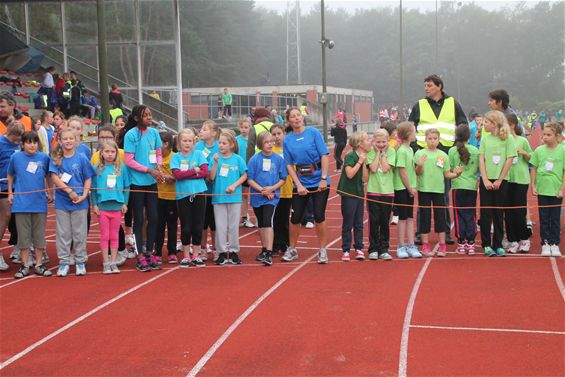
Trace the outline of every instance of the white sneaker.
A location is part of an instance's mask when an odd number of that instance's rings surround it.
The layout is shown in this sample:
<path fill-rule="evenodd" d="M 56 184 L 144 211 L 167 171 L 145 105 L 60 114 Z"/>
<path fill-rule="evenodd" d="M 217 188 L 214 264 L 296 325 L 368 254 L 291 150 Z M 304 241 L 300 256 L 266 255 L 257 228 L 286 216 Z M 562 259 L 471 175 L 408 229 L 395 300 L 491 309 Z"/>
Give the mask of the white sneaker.
<path fill-rule="evenodd" d="M 522 252 L 529 252 L 531 245 L 530 240 L 521 240 L 519 244 L 519 251 Z"/>
<path fill-rule="evenodd" d="M 105 274 L 112 274 L 111 266 L 111 262 L 107 262 L 103 263 L 103 269 L 102 273 Z"/>
<path fill-rule="evenodd" d="M 1 271 L 5 271 L 9 269 L 9 267 L 6 263 L 3 257 L 4 256 L 0 254 L 0 269 Z"/>
<path fill-rule="evenodd" d="M 392 219 L 390 223 L 392 225 L 397 225 L 399 220 L 399 216 L 392 216 Z"/>
<path fill-rule="evenodd" d="M 552 254 L 550 245 L 546 242 L 542 247 L 541 256 L 550 257 Z"/>
<path fill-rule="evenodd" d="M 128 258 L 128 251 L 124 249 L 125 250 L 118 250 L 118 254 L 117 258 L 116 263 L 117 266 L 121 266 L 125 263 Z"/>
<path fill-rule="evenodd" d="M 328 262 L 327 250 L 325 248 L 321 248 L 319 251 L 317 260 L 318 264 L 327 264 Z"/>
<path fill-rule="evenodd" d="M 249 218 L 245 218 L 242 222 L 241 225 L 243 227 L 250 228 L 254 228 L 255 226 L 256 225 L 252 223 Z"/>
<path fill-rule="evenodd" d="M 306 229 L 313 229 L 314 227 L 314 223 L 310 222 L 307 222 L 305 226 Z"/>
<path fill-rule="evenodd" d="M 15 259 L 20 258 L 20 249 L 15 245 L 14 245 L 11 253 L 9 257 L 11 259 Z"/>
<path fill-rule="evenodd" d="M 82 276 L 86 275 L 86 271 L 85 264 L 83 263 L 76 263 L 76 276 Z"/>
<path fill-rule="evenodd" d="M 297 250 L 294 248 L 288 247 L 284 254 L 282 258 L 281 258 L 283 261 L 290 262 L 298 258 Z"/>
<path fill-rule="evenodd" d="M 393 260 L 392 256 L 388 253 L 384 253 L 380 255 L 379 258 L 380 259 L 387 261 L 389 261 Z"/>
<path fill-rule="evenodd" d="M 506 238 L 503 238 L 502 243 L 502 247 L 505 249 L 509 249 L 512 244 L 512 243 L 507 240 Z M 491 234 L 494 230 L 494 228 L 492 232 L 491 230 Z"/>
<path fill-rule="evenodd" d="M 377 260 L 379 259 L 379 255 L 378 252 L 370 252 L 368 258 L 371 260 Z"/>
<path fill-rule="evenodd" d="M 69 271 L 69 265 L 67 264 L 60 264 L 60 265 L 57 272 L 57 276 L 60 277 L 66 277 Z"/>
<path fill-rule="evenodd" d="M 182 242 L 177 242 L 176 246 L 176 250 L 177 252 L 181 252 L 182 250 Z"/>
<path fill-rule="evenodd" d="M 518 250 L 520 245 L 519 244 L 518 242 L 511 242 L 508 248 L 507 249 L 508 252 L 513 254 L 517 253 Z"/>
<path fill-rule="evenodd" d="M 561 257 L 562 255 L 558 245 L 554 245 L 556 244 L 550 246 L 551 256 L 556 257 Z"/>

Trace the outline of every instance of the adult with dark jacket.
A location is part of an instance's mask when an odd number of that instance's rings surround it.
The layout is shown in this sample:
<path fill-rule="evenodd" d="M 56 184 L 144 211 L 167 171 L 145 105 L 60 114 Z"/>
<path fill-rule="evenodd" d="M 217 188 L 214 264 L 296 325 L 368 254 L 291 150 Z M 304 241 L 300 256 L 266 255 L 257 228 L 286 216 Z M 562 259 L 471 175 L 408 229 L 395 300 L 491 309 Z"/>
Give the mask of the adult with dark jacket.
<path fill-rule="evenodd" d="M 335 147 L 334 150 L 334 155 L 336 162 L 336 173 L 341 172 L 341 168 L 343 164 L 342 154 L 345 147 L 347 143 L 347 131 L 346 126 L 341 118 L 336 118 L 335 122 L 335 126 L 331 128 L 330 133 L 334 138 Z"/>
<path fill-rule="evenodd" d="M 253 127 L 251 127 L 248 137 L 248 141 L 246 153 L 246 162 L 248 162 L 251 157 L 256 154 L 258 150 L 256 147 L 256 140 L 258 135 L 263 132 L 270 132 L 271 127 L 274 123 L 272 121 L 270 111 L 265 108 L 256 108 L 255 113 L 255 118 Z"/>
<path fill-rule="evenodd" d="M 109 94 L 109 98 L 110 104 L 114 104 L 114 108 L 118 108 L 122 109 L 123 103 L 123 98 L 122 94 L 118 89 L 118 88 L 116 84 L 112 84 L 111 86 L 111 90 Z"/>

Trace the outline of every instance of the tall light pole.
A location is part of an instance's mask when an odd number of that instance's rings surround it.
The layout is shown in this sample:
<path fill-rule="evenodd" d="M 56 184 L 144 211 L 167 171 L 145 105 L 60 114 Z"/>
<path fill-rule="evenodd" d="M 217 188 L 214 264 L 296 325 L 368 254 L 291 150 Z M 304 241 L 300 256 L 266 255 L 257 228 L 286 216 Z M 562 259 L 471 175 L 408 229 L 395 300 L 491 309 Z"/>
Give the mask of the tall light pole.
<path fill-rule="evenodd" d="M 438 66 L 439 60 L 438 56 L 439 46 L 438 47 L 439 41 L 438 18 L 438 0 L 436 0 L 435 3 L 435 67 L 436 73 L 438 70 Z"/>
<path fill-rule="evenodd" d="M 324 0 L 321 0 L 321 40 L 320 40 L 322 51 L 322 80 L 323 92 L 320 101 L 322 104 L 323 120 L 323 133 L 324 141 L 327 142 L 328 136 L 327 111 L 328 96 L 327 93 L 326 70 L 326 48 L 332 49 L 335 45 L 334 41 L 326 39 L 325 34 L 325 14 L 324 12 L 325 8 L 324 4 Z"/>
<path fill-rule="evenodd" d="M 402 0 L 400 0 L 399 9 L 399 18 L 400 22 L 399 23 L 399 45 L 400 49 L 399 54 L 399 65 L 400 73 L 399 77 L 400 81 L 400 105 L 399 114 L 403 121 L 404 107 L 404 88 L 403 65 L 403 13 Z"/>

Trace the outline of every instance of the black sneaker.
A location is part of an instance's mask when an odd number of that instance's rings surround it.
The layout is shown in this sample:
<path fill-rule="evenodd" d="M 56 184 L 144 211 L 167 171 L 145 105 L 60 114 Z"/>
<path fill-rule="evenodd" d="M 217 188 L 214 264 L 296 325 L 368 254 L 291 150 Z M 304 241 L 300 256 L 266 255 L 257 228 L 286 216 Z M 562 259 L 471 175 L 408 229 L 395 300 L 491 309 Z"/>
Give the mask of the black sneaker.
<path fill-rule="evenodd" d="M 227 259 L 227 253 L 220 253 L 217 260 L 215 262 L 216 265 L 224 265 L 226 264 L 228 260 Z"/>
<path fill-rule="evenodd" d="M 231 254 L 230 252 L 231 263 L 235 265 L 240 264 L 241 264 L 241 261 L 239 257 L 238 253 L 236 253 L 232 252 Z"/>
<path fill-rule="evenodd" d="M 268 251 L 267 251 L 263 260 L 262 261 L 263 264 L 267 266 L 269 266 L 273 264 L 272 255 L 272 253 Z"/>
<path fill-rule="evenodd" d="M 453 245 L 455 243 L 450 234 L 448 232 L 446 235 L 446 244 L 451 245 Z"/>
<path fill-rule="evenodd" d="M 261 253 L 257 255 L 255 259 L 257 260 L 255 261 L 263 262 L 263 259 L 264 261 L 266 255 L 266 251 L 264 250 L 262 251 L 261 252 Z"/>
<path fill-rule="evenodd" d="M 138 257 L 138 259 L 136 265 L 136 269 L 141 272 L 146 272 L 151 271 L 151 269 L 148 262 L 146 257 L 142 255 L 143 256 Z"/>

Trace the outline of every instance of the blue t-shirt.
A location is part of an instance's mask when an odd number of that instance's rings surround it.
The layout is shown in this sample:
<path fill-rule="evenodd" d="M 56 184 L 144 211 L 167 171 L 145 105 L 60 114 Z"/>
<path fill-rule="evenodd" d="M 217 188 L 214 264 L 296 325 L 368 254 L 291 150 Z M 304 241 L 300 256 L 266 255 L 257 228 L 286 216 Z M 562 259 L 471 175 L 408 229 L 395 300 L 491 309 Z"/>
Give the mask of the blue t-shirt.
<path fill-rule="evenodd" d="M 143 133 L 136 127 L 126 133 L 124 141 L 124 153 L 134 153 L 134 160 L 140 164 L 151 169 L 155 169 L 157 162 L 156 150 L 162 147 L 162 142 L 158 131 L 153 128 L 147 128 L 145 133 Z M 149 186 L 156 183 L 155 179 L 148 173 L 140 172 L 130 168 L 130 174 L 131 184 L 142 186 Z"/>
<path fill-rule="evenodd" d="M 89 161 L 83 154 L 75 153 L 70 157 L 63 157 L 60 169 L 52 161 L 50 162 L 49 171 L 58 175 L 60 179 L 68 178 L 68 182 L 64 183 L 80 196 L 84 193 L 83 189 L 85 181 L 94 175 L 94 171 Z M 58 189 L 55 193 L 55 208 L 69 211 L 89 208 L 89 201 L 85 200 L 75 205 L 71 200 L 69 196 L 64 190 Z"/>
<path fill-rule="evenodd" d="M 53 126 L 49 125 L 49 126 L 45 128 L 47 133 L 48 140 L 49 146 L 49 148 L 52 144 L 53 139 L 55 130 Z"/>
<path fill-rule="evenodd" d="M 184 171 L 207 164 L 208 162 L 203 153 L 198 150 L 194 150 L 186 156 L 179 152 L 176 153 L 172 156 L 170 164 L 171 171 L 177 169 Z M 207 188 L 204 178 L 200 178 L 196 179 L 182 179 L 176 181 L 176 199 L 179 200 L 185 197 L 196 194 L 206 192 Z"/>
<path fill-rule="evenodd" d="M 262 187 L 276 185 L 281 179 L 286 180 L 288 173 L 284 159 L 280 156 L 273 152 L 271 156 L 267 156 L 262 153 L 255 154 L 249 161 L 248 166 L 248 179 L 253 180 Z M 251 206 L 255 208 L 268 204 L 276 206 L 278 204 L 280 196 L 280 188 L 274 192 L 274 198 L 270 200 L 265 196 L 258 194 L 258 191 L 251 187 L 251 193 L 253 193 L 250 198 Z"/>
<path fill-rule="evenodd" d="M 17 152 L 11 156 L 8 168 L 8 174 L 13 177 L 13 190 L 15 194 L 12 209 L 12 213 L 46 213 L 48 209 L 47 198 L 44 191 L 38 190 L 45 190 L 45 178 L 49 173 L 49 165 L 50 161 L 49 157 L 46 153 L 40 152 L 30 155 L 24 152 Z M 22 192 L 30 192 L 37 191 L 29 194 L 16 194 Z"/>
<path fill-rule="evenodd" d="M 212 198 L 212 204 L 237 203 L 242 203 L 242 198 L 241 194 L 242 189 L 240 184 L 232 193 L 226 193 L 226 189 L 240 178 L 247 170 L 245 162 L 239 155 L 232 153 L 231 157 L 225 158 L 220 153 L 216 171 L 216 175 L 212 187 L 212 194 L 215 194 Z"/>
<path fill-rule="evenodd" d="M 470 136 L 469 141 L 468 139 L 469 144 L 474 146 L 478 148 L 480 145 L 480 139 L 478 142 L 476 138 L 477 129 L 477 125 L 476 121 L 472 120 L 474 121 L 469 122 Z"/>
<path fill-rule="evenodd" d="M 20 145 L 12 143 L 8 140 L 6 136 L 0 136 L 0 191 L 7 191 L 7 175 L 8 167 L 10 160 L 11 156 L 15 153 L 20 151 L 21 149 Z"/>
<path fill-rule="evenodd" d="M 77 147 L 76 149 L 77 153 L 83 154 L 90 162 L 91 156 L 92 158 L 92 153 L 89 147 L 82 143 L 80 143 Z"/>
<path fill-rule="evenodd" d="M 238 155 L 244 159 L 244 162 L 246 159 L 246 152 L 248 144 L 248 139 L 244 138 L 242 135 L 238 135 L 236 138 L 236 139 L 238 146 Z"/>
<path fill-rule="evenodd" d="M 287 134 L 283 142 L 283 153 L 286 164 L 295 166 L 321 163 L 321 156 L 329 154 L 321 134 L 316 128 L 310 127 L 306 127 L 304 131 L 298 134 L 292 133 Z M 316 168 L 311 176 L 302 176 L 297 173 L 298 178 L 304 187 L 309 188 L 318 187 L 321 179 L 321 168 Z M 330 183 L 329 173 L 327 179 L 328 187 Z"/>
<path fill-rule="evenodd" d="M 219 152 L 219 147 L 218 140 L 214 140 L 214 145 L 210 147 L 206 145 L 206 142 L 202 141 L 197 142 L 193 150 L 201 151 L 204 155 L 208 162 L 208 167 L 210 171 L 214 163 L 214 154 Z M 208 194 L 212 193 L 212 183 L 207 181 L 206 182 L 207 188 L 208 188 L 207 192 Z"/>
<path fill-rule="evenodd" d="M 92 178 L 92 183 L 91 187 L 95 190 L 92 190 L 92 204 L 98 206 L 104 202 L 112 201 L 124 204 L 128 204 L 129 195 L 129 191 L 128 191 L 130 184 L 129 172 L 132 171 L 124 164 L 122 164 L 119 176 L 115 174 L 115 167 L 112 165 L 104 165 L 104 169 L 99 172 L 97 170 L 98 164 L 92 166 L 94 171 L 94 175 Z"/>

